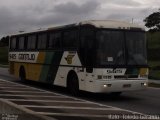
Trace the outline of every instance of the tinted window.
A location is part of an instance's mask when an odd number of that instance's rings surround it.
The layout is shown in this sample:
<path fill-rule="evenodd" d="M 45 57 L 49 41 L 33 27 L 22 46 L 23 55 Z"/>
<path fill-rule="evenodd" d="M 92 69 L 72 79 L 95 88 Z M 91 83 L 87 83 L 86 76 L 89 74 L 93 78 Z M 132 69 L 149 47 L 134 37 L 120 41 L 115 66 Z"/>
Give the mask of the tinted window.
<path fill-rule="evenodd" d="M 46 48 L 47 38 L 47 34 L 39 34 L 38 37 L 38 49 L 45 49 Z"/>
<path fill-rule="evenodd" d="M 24 47 L 25 37 L 20 37 L 19 40 L 19 49 L 24 49 Z"/>
<path fill-rule="evenodd" d="M 123 58 L 125 58 L 124 54 L 125 56 L 124 47 L 124 33 L 120 31 L 111 31 L 105 30 L 101 30 L 97 32 L 97 63 L 100 65 L 124 65 L 125 63 L 125 59 Z"/>
<path fill-rule="evenodd" d="M 94 41 L 94 33 L 93 29 L 87 28 L 83 29 L 81 31 L 81 37 L 80 38 L 81 42 L 81 46 L 82 48 L 86 47 L 90 49 L 92 49 Z"/>
<path fill-rule="evenodd" d="M 128 32 L 130 31 L 126 32 L 126 36 L 127 48 L 128 64 L 131 65 L 146 65 L 147 63 L 146 46 L 146 42 L 145 33 L 143 32 Z"/>
<path fill-rule="evenodd" d="M 30 49 L 35 49 L 36 47 L 36 35 L 29 35 L 28 37 L 27 48 Z"/>
<path fill-rule="evenodd" d="M 94 38 L 95 34 L 94 33 L 94 29 L 85 27 L 86 28 L 81 28 L 80 37 L 80 53 L 82 57 L 81 58 L 82 63 L 87 65 L 88 66 L 93 66 L 93 61 L 94 61 L 93 57 L 95 53 L 94 52 Z"/>
<path fill-rule="evenodd" d="M 50 50 L 52 48 L 60 48 L 61 46 L 61 33 L 57 32 L 58 33 L 50 33 L 49 38 L 49 46 Z"/>
<path fill-rule="evenodd" d="M 17 40 L 14 36 L 14 38 L 11 38 L 10 45 L 11 50 L 12 49 L 16 49 Z"/>
<path fill-rule="evenodd" d="M 77 43 L 78 39 L 77 34 L 77 30 L 72 30 L 64 32 L 63 37 L 63 46 L 66 48 L 72 48 L 77 47 Z"/>

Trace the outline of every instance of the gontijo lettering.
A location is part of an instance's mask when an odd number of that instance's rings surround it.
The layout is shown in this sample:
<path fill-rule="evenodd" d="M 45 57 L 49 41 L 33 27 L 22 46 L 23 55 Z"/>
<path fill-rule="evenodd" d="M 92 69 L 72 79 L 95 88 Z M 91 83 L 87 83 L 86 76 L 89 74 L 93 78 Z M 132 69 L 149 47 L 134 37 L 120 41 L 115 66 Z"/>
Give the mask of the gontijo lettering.
<path fill-rule="evenodd" d="M 19 60 L 35 60 L 35 54 L 19 54 L 18 57 Z"/>
<path fill-rule="evenodd" d="M 16 55 L 17 54 L 9 54 L 9 59 L 12 60 L 17 58 Z"/>
<path fill-rule="evenodd" d="M 13 52 L 9 54 L 9 60 L 13 61 L 22 62 L 36 62 L 37 58 L 39 53 L 37 52 L 29 52 L 31 53 L 27 52 L 19 52 L 17 53 Z"/>

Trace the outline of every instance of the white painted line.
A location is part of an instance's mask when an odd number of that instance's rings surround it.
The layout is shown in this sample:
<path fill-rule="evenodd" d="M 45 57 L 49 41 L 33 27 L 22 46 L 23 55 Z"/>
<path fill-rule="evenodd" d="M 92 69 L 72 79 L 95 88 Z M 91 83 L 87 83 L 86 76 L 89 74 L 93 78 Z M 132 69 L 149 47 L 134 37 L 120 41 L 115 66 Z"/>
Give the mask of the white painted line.
<path fill-rule="evenodd" d="M 18 87 L 20 85 L 10 84 L 0 84 L 0 86 L 3 86 L 1 87 L 6 86 L 12 86 L 10 87 L 14 86 L 13 87 L 17 86 Z"/>
<path fill-rule="evenodd" d="M 59 101 L 55 100 L 35 100 L 21 99 L 8 99 L 6 100 L 13 101 L 28 101 L 41 102 L 45 102 L 58 103 L 69 103 L 70 104 L 71 103 L 76 104 L 74 103 L 81 104 L 87 104 L 89 103 L 78 101 L 67 101 L 69 100 L 65 101 L 61 101 L 57 100 Z"/>
<path fill-rule="evenodd" d="M 98 118 L 96 117 L 101 118 L 107 118 L 110 116 L 106 115 L 98 115 L 84 114 L 79 114 L 65 113 L 56 113 L 42 112 L 36 112 L 37 114 L 46 115 L 51 115 L 55 116 L 53 115 L 58 116 L 62 116 L 75 117 L 91 117 L 96 118 L 94 117 Z"/>
<path fill-rule="evenodd" d="M 20 95 L 8 94 L 0 94 L 0 96 L 10 96 L 8 97 L 13 96 L 17 96 L 30 97 L 36 97 L 34 98 L 39 97 L 44 97 L 57 98 L 66 98 L 62 96 L 50 96 L 38 95 Z"/>
<path fill-rule="evenodd" d="M 21 105 L 21 106 L 29 108 L 51 108 L 64 109 L 72 109 L 85 110 L 101 110 L 106 111 L 107 110 L 111 110 L 116 111 L 114 110 L 120 111 L 121 109 L 107 108 L 103 108 L 89 107 L 75 107 L 61 106 L 47 106 L 33 105 Z"/>
<path fill-rule="evenodd" d="M 133 114 L 138 114 L 145 115 L 145 114 L 138 112 L 133 111 L 125 109 L 123 109 L 116 107 L 102 104 L 99 103 L 86 100 L 84 100 L 82 99 L 69 96 L 63 94 L 57 93 L 53 92 L 55 93 L 49 91 L 36 88 L 25 85 L 22 85 L 18 83 L 15 83 L 11 81 L 6 81 L 10 83 L 16 84 L 27 87 L 34 89 L 41 90 L 43 91 L 52 93 L 58 95 L 63 96 L 74 99 L 74 100 L 78 100 L 83 101 L 94 104 L 101 106 L 111 107 L 112 108 L 117 109 L 121 109 L 121 111 L 124 111 L 129 112 Z M 4 80 L 0 79 L 0 80 L 5 81 L 7 80 Z"/>
<path fill-rule="evenodd" d="M 9 89 L 21 89 L 19 90 L 23 89 L 30 90 L 30 88 L 24 87 L 26 88 L 23 87 L 17 88 L 10 86 L 6 87 L 2 86 L 4 87 L 0 87 L 0 88 Z"/>
<path fill-rule="evenodd" d="M 32 90 L 28 91 L 23 91 L 11 90 L 13 91 L 5 90 L 0 90 L 1 92 L 5 92 L 16 93 L 25 93 L 23 94 L 31 92 L 31 94 L 34 93 L 42 93 L 46 94 L 46 92 L 41 91 L 43 92 L 39 91 L 30 91 Z"/>
<path fill-rule="evenodd" d="M 42 91 L 48 93 L 50 93 L 54 95 L 62 96 L 68 98 L 70 98 L 74 100 L 79 100 L 77 101 L 81 100 L 79 101 L 84 101 L 83 99 L 79 99 L 74 97 L 72 97 L 65 95 L 53 92 L 52 92 L 45 90 L 37 88 L 36 88 L 29 86 L 18 83 L 16 83 L 14 82 L 1 79 L 0 80 L 10 83 L 20 86 L 28 87 L 29 88 Z M 87 101 L 85 101 L 85 102 L 86 102 Z"/>

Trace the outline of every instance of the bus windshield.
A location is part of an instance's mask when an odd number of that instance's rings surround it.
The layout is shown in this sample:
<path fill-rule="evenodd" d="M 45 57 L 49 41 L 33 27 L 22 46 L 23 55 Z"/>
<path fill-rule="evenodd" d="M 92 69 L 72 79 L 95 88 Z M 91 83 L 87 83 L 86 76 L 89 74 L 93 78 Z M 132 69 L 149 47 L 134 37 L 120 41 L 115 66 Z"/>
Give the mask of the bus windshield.
<path fill-rule="evenodd" d="M 104 29 L 100 30 L 99 30 L 96 35 L 97 43 L 97 55 L 96 63 L 99 65 L 118 65 L 123 66 L 127 64 L 128 65 L 145 65 L 147 64 L 146 49 L 145 33 L 144 32 L 140 32 L 120 31 L 102 30 Z"/>
<path fill-rule="evenodd" d="M 101 30 L 97 32 L 97 61 L 98 65 L 115 65 L 113 64 L 123 65 L 125 64 L 125 60 L 124 47 L 124 33 L 120 31 L 111 31 L 105 30 Z"/>
<path fill-rule="evenodd" d="M 128 65 L 146 65 L 147 63 L 146 47 L 145 33 L 143 32 L 132 32 L 128 31 L 127 33 L 126 31 L 126 40 L 127 52 L 126 50 L 127 54 L 128 62 L 127 61 Z"/>

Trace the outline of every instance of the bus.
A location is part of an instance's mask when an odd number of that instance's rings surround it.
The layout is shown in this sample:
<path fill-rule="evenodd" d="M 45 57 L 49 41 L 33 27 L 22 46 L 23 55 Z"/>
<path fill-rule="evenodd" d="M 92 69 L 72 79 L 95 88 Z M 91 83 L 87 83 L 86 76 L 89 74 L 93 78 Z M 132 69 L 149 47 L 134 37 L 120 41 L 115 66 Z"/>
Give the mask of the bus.
<path fill-rule="evenodd" d="M 65 87 L 74 95 L 78 94 L 80 90 L 95 93 L 108 93 L 119 94 L 125 91 L 129 91 L 142 90 L 146 89 L 148 85 L 148 76 L 147 53 L 147 45 L 145 34 L 145 29 L 139 25 L 120 21 L 104 20 L 89 20 L 87 21 L 83 21 L 78 23 L 60 26 L 52 27 L 45 29 L 40 29 L 35 31 L 18 33 L 19 34 L 10 35 L 9 50 L 9 70 L 11 74 L 15 76 L 21 80 L 31 80 L 55 85 Z"/>

